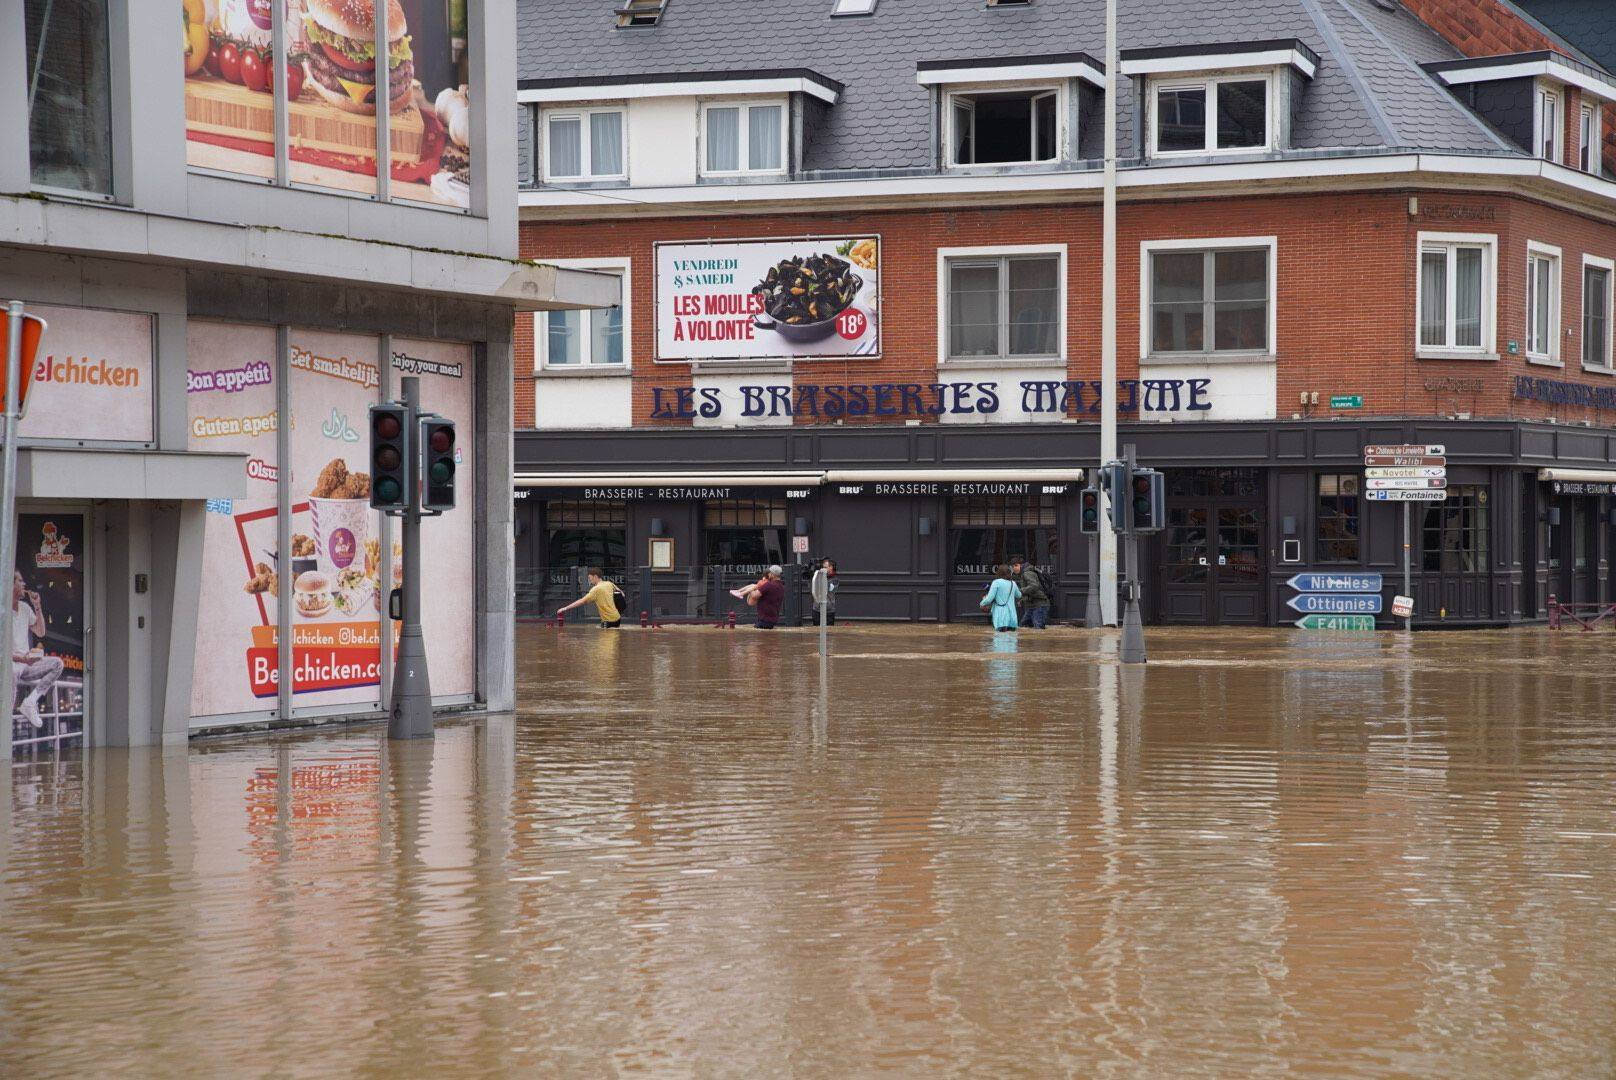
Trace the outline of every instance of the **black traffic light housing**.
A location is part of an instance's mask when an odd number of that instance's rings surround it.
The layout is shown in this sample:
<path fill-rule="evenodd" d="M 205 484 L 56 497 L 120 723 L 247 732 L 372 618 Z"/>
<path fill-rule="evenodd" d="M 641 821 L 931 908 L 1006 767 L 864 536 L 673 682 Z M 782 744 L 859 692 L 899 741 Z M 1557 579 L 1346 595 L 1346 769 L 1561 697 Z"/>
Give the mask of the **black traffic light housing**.
<path fill-rule="evenodd" d="M 409 466 L 410 458 L 408 412 L 404 405 L 390 403 L 369 406 L 371 471 L 370 506 L 389 514 L 402 514 L 410 507 Z"/>
<path fill-rule="evenodd" d="M 1164 529 L 1165 507 L 1165 477 L 1159 470 L 1135 468 L 1129 478 L 1129 494 L 1132 530 L 1136 533 L 1152 533 Z"/>
<path fill-rule="evenodd" d="M 1080 492 L 1080 532 L 1084 535 L 1098 535 L 1100 530 L 1100 492 L 1098 487 L 1086 487 Z"/>
<path fill-rule="evenodd" d="M 456 431 L 454 422 L 435 416 L 422 416 L 420 420 L 420 456 L 421 509 L 425 513 L 441 513 L 455 508 L 456 447 Z"/>
<path fill-rule="evenodd" d="M 1131 520 L 1129 514 L 1131 503 L 1128 497 L 1128 464 L 1122 461 L 1115 461 L 1104 464 L 1098 471 L 1100 486 L 1106 493 L 1112 529 L 1121 535 L 1130 532 Z"/>

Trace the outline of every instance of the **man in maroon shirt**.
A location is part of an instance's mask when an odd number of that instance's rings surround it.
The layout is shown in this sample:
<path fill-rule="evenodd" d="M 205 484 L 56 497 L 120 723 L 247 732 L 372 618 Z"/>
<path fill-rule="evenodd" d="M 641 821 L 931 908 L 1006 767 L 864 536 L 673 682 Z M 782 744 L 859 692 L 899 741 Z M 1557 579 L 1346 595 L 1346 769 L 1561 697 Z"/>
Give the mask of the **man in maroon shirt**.
<path fill-rule="evenodd" d="M 757 611 L 756 628 L 761 629 L 774 629 L 778 622 L 785 594 L 782 566 L 772 565 L 768 568 L 766 578 L 749 599 L 749 603 L 755 604 Z"/>

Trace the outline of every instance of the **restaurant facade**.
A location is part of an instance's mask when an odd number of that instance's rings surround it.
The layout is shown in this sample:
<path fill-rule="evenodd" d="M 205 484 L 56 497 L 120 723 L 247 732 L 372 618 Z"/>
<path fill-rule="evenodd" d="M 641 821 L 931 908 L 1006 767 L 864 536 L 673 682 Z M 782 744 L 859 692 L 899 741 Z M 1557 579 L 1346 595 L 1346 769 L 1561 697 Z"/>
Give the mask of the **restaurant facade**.
<path fill-rule="evenodd" d="M 524 130 L 523 255 L 620 276 L 625 302 L 614 310 L 519 319 L 515 378 L 518 612 L 537 616 L 567 602 L 579 565 L 605 565 L 649 616 L 714 617 L 736 606 L 724 593 L 771 565 L 837 559 L 839 619 L 970 620 L 994 565 L 1023 553 L 1056 583 L 1055 618 L 1081 620 L 1090 588 L 1091 542 L 1078 531 L 1078 495 L 1098 459 L 1100 401 L 1116 395 L 1122 443 L 1167 475 L 1167 527 L 1142 545 L 1145 619 L 1187 625 L 1280 625 L 1296 618 L 1287 581 L 1302 571 L 1383 573 L 1387 598 L 1402 588 L 1404 513 L 1366 490 L 1365 446 L 1414 443 L 1444 447 L 1447 497 L 1411 507 L 1408 552 L 1417 627 L 1505 625 L 1544 619 L 1551 603 L 1608 603 L 1616 513 L 1616 379 L 1610 326 L 1616 261 L 1616 192 L 1606 161 L 1616 79 L 1573 41 L 1493 0 L 1312 6 L 1209 27 L 1195 5 L 1155 2 L 1150 23 L 1122 28 L 1117 384 L 1100 383 L 1099 4 L 874 6 L 869 14 L 837 16 L 834 3 L 788 3 L 779 40 L 734 42 L 711 5 L 688 0 L 632 28 L 583 10 L 519 41 Z M 1483 14 L 1498 31 L 1480 43 L 1452 29 Z"/>

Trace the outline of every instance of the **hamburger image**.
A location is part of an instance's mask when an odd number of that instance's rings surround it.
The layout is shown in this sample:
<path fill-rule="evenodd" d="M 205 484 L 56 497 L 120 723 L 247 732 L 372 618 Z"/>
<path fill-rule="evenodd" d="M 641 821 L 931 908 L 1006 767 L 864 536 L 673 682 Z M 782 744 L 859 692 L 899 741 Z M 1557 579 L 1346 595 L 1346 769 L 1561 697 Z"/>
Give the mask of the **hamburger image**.
<path fill-rule="evenodd" d="M 298 577 L 294 585 L 294 603 L 298 614 L 305 618 L 318 618 L 332 611 L 331 585 L 330 580 L 325 574 L 317 572 L 306 572 Z"/>
<path fill-rule="evenodd" d="M 377 112 L 376 93 L 375 0 L 307 0 L 305 11 L 305 32 L 309 46 L 304 65 L 308 83 L 325 99 L 342 110 L 371 116 Z M 414 70 L 404 12 L 398 0 L 385 0 L 387 8 L 389 112 L 402 112 L 410 104 Z"/>

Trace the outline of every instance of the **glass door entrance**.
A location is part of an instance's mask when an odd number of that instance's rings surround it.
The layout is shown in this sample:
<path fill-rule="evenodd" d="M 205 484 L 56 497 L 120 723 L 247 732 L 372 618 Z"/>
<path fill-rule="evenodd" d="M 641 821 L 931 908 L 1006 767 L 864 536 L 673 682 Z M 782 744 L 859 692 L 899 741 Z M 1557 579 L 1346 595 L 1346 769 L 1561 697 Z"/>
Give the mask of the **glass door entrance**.
<path fill-rule="evenodd" d="M 1168 514 L 1163 534 L 1156 609 L 1160 622 L 1190 625 L 1259 625 L 1265 623 L 1263 580 L 1267 568 L 1263 540 L 1263 473 L 1250 469 L 1168 470 Z"/>

